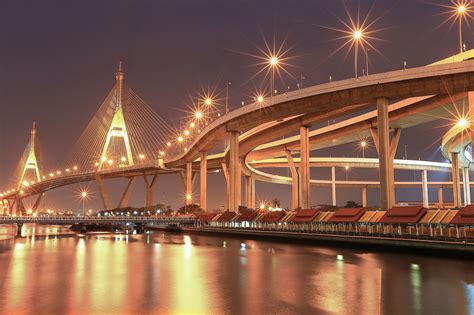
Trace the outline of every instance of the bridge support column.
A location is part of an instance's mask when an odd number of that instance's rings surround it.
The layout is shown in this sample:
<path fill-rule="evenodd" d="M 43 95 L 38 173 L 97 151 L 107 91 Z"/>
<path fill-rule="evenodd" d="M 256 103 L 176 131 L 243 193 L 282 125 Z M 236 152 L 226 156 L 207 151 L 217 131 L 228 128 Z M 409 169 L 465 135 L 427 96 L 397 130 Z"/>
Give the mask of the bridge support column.
<path fill-rule="evenodd" d="M 119 202 L 118 207 L 119 208 L 124 208 L 128 206 L 128 204 L 136 179 L 136 177 L 130 177 L 128 180 L 128 182 L 126 187 Z"/>
<path fill-rule="evenodd" d="M 238 212 L 239 200 L 240 193 L 241 189 L 240 184 L 241 182 L 239 150 L 239 141 L 238 143 L 239 136 L 239 132 L 235 131 L 229 132 L 230 138 L 229 164 L 229 177 L 230 181 L 228 198 L 230 199 L 230 206 L 229 210 L 232 211 Z"/>
<path fill-rule="evenodd" d="M 367 187 L 362 187 L 362 205 L 363 207 L 367 207 Z"/>
<path fill-rule="evenodd" d="M 105 185 L 104 181 L 100 176 L 98 173 L 96 176 L 96 180 L 99 190 L 100 195 L 105 209 L 104 210 L 112 209 L 112 204 L 109 196 L 106 190 L 105 189 Z"/>
<path fill-rule="evenodd" d="M 334 166 L 331 167 L 332 180 L 331 184 L 332 192 L 332 204 L 333 206 L 337 206 L 337 202 L 336 187 L 336 170 Z"/>
<path fill-rule="evenodd" d="M 423 207 L 428 208 L 429 208 L 428 186 L 428 179 L 427 170 L 422 170 L 422 201 Z"/>
<path fill-rule="evenodd" d="M 444 207 L 443 196 L 443 189 L 444 188 L 440 187 L 438 189 L 438 206 L 440 209 Z"/>
<path fill-rule="evenodd" d="M 461 196 L 460 187 L 459 166 L 459 159 L 458 157 L 459 153 L 457 152 L 452 152 L 451 154 L 452 166 L 452 177 L 453 193 L 453 197 L 454 207 L 457 208 L 461 207 Z"/>
<path fill-rule="evenodd" d="M 285 151 L 288 163 L 292 178 L 291 193 L 291 208 L 292 210 L 296 209 L 300 207 L 299 200 L 299 179 L 297 170 L 292 156 L 290 151 L 288 150 Z"/>
<path fill-rule="evenodd" d="M 253 176 L 247 176 L 245 177 L 246 183 L 246 206 L 249 208 L 255 209 L 255 180 Z"/>
<path fill-rule="evenodd" d="M 230 177 L 228 168 L 226 163 L 221 163 L 221 164 L 223 171 L 224 176 L 226 183 L 226 210 L 229 210 L 230 208 L 230 197 L 229 199 L 230 193 Z"/>
<path fill-rule="evenodd" d="M 470 205 L 471 203 L 470 183 L 469 176 L 469 167 L 465 167 L 464 169 L 463 167 L 463 183 L 464 201 L 464 205 Z"/>
<path fill-rule="evenodd" d="M 146 203 L 145 201 L 146 207 L 150 207 L 153 206 L 154 201 L 153 194 L 153 189 L 157 179 L 158 175 L 159 174 L 154 174 L 152 179 L 151 182 L 148 179 L 147 175 L 143 175 L 144 180 L 146 188 Z"/>
<path fill-rule="evenodd" d="M 191 205 L 193 202 L 192 187 L 193 181 L 192 166 L 192 162 L 187 162 L 186 165 L 186 175 L 185 186 L 186 195 L 185 197 L 186 201 L 186 205 Z"/>
<path fill-rule="evenodd" d="M 309 209 L 310 191 L 310 174 L 309 151 L 309 128 L 305 126 L 300 126 L 300 163 L 299 167 L 300 183 L 300 207 L 303 209 Z"/>
<path fill-rule="evenodd" d="M 201 151 L 200 154 L 200 207 L 205 210 L 207 209 L 207 152 L 205 151 Z"/>
<path fill-rule="evenodd" d="M 391 167 L 389 133 L 388 101 L 386 98 L 377 98 L 377 112 L 378 132 L 377 136 L 378 140 L 378 144 L 380 179 L 380 194 L 381 210 L 387 210 L 393 206 L 393 202 L 391 199 L 391 192 L 393 188 L 393 177 L 390 173 L 393 168 Z"/>

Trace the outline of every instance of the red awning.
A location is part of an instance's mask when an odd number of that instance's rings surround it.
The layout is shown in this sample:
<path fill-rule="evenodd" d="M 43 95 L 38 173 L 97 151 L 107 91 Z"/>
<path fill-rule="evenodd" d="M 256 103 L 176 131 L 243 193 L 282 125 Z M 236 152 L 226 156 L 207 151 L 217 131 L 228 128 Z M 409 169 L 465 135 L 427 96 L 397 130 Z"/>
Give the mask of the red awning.
<path fill-rule="evenodd" d="M 328 222 L 339 223 L 351 223 L 356 222 L 362 217 L 365 212 L 365 208 L 343 208 L 338 210 L 334 213 L 334 214 L 328 221 Z"/>
<path fill-rule="evenodd" d="M 227 222 L 232 220 L 237 214 L 238 213 L 234 212 L 227 211 L 223 213 L 222 212 L 221 216 L 216 219 L 217 222 Z"/>
<path fill-rule="evenodd" d="M 238 222 L 245 222 L 252 221 L 258 216 L 259 212 L 258 210 L 253 210 L 239 216 L 236 220 Z"/>
<path fill-rule="evenodd" d="M 304 209 L 299 211 L 287 222 L 290 222 L 295 223 L 300 222 L 312 222 L 321 211 L 320 210 L 312 209 Z"/>
<path fill-rule="evenodd" d="M 466 206 L 460 210 L 459 210 L 457 214 L 450 223 L 454 224 L 465 225 L 473 225 L 474 223 L 474 205 L 469 205 L 467 206 Z"/>
<path fill-rule="evenodd" d="M 277 222 L 284 218 L 287 213 L 288 212 L 282 211 L 270 211 L 261 218 L 259 222 L 268 223 L 272 223 Z"/>
<path fill-rule="evenodd" d="M 388 210 L 379 222 L 382 223 L 405 224 L 413 224 L 419 222 L 422 217 L 426 214 L 427 210 L 426 208 L 417 206 L 410 206 L 408 207 L 394 207 Z"/>

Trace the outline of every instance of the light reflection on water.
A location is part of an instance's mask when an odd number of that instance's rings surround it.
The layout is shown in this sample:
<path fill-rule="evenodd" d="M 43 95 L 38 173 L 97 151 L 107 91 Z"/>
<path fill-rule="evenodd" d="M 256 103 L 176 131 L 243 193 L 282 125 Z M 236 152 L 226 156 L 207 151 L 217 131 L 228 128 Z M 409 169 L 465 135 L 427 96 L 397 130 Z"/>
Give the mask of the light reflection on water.
<path fill-rule="evenodd" d="M 369 253 L 357 250 L 328 248 L 217 237 L 156 233 L 148 235 L 91 234 L 81 238 L 63 227 L 24 225 L 22 238 L 14 238 L 15 230 L 14 226 L 0 226 L 0 313 L 12 314 L 31 313 L 45 314 L 162 313 L 229 313 L 240 314 L 293 313 L 339 313 L 362 314 L 397 313 L 403 314 L 432 313 L 468 314 L 474 311 L 474 272 L 470 261 L 387 253 Z"/>

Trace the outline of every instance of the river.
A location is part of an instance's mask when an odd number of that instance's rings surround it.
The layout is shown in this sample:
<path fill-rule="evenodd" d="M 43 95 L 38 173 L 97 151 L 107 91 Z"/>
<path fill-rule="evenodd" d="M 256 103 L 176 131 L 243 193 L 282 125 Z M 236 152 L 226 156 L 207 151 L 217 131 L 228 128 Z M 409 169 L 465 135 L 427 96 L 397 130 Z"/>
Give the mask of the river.
<path fill-rule="evenodd" d="M 93 234 L 82 237 L 70 232 L 68 228 L 55 226 L 26 225 L 22 228 L 24 237 L 16 238 L 14 226 L 0 226 L 0 313 L 5 314 L 181 314 L 332 314 L 474 314 L 474 270 L 472 261 L 404 254 L 376 252 L 357 250 L 205 236 L 172 234 L 158 232 L 143 235 Z"/>

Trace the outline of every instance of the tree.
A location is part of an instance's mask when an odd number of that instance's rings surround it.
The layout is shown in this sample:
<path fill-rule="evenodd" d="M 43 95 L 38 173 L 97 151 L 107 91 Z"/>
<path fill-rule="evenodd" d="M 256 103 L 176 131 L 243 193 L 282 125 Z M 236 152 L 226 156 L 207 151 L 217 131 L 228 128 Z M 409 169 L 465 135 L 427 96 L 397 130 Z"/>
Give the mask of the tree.
<path fill-rule="evenodd" d="M 171 207 L 171 206 L 159 203 L 155 205 L 155 208 L 158 210 L 160 210 L 160 213 L 163 214 L 168 215 L 172 213 L 173 211 Z"/>
<path fill-rule="evenodd" d="M 272 201 L 272 207 L 275 208 L 281 208 L 281 202 L 278 198 L 274 198 Z"/>
<path fill-rule="evenodd" d="M 343 207 L 348 208 L 358 208 L 362 207 L 361 205 L 354 201 L 347 201 L 345 206 Z"/>
<path fill-rule="evenodd" d="M 184 214 L 186 213 L 190 213 L 190 214 L 202 212 L 203 210 L 199 205 L 195 204 L 190 204 L 192 205 L 185 205 L 181 207 L 178 211 L 178 213 Z"/>

